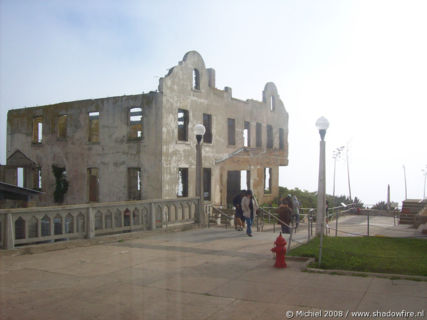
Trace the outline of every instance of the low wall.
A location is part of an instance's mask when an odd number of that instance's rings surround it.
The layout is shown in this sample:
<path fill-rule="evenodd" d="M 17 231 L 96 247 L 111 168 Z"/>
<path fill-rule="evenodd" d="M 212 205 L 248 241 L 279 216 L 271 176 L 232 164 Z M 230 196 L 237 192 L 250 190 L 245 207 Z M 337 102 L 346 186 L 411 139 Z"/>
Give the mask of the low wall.
<path fill-rule="evenodd" d="M 182 199 L 151 200 L 115 202 L 60 206 L 5 209 L 0 209 L 0 248 L 11 249 L 18 245 L 40 243 L 87 238 L 91 239 L 100 235 L 112 234 L 135 231 L 152 230 L 160 228 L 166 228 L 170 225 L 174 225 L 186 223 L 192 223 L 196 220 L 199 206 L 199 198 L 184 198 Z"/>

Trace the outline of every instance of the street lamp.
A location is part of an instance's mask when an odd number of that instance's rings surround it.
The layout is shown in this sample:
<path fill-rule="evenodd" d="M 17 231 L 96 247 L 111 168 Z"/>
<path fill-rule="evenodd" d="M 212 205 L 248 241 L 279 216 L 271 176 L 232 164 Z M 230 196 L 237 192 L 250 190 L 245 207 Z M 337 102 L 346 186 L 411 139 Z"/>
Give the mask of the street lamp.
<path fill-rule="evenodd" d="M 321 116 L 316 122 L 316 126 L 319 132 L 321 138 L 320 145 L 319 173 L 317 203 L 317 209 L 316 232 L 317 237 L 320 235 L 319 256 L 319 267 L 321 264 L 322 257 L 323 235 L 324 222 L 326 211 L 326 195 L 325 160 L 325 139 L 326 131 L 329 127 L 329 123 L 327 119 Z"/>
<path fill-rule="evenodd" d="M 194 133 L 196 137 L 197 142 L 196 147 L 196 197 L 199 197 L 199 201 L 198 212 L 196 216 L 196 222 L 201 225 L 203 225 L 207 222 L 205 220 L 203 198 L 203 185 L 202 162 L 202 151 L 201 144 L 203 136 L 206 131 L 205 127 L 201 124 L 196 124 L 194 128 Z"/>
<path fill-rule="evenodd" d="M 329 123 L 327 119 L 321 116 L 316 122 L 316 126 L 319 132 L 321 138 L 320 145 L 319 172 L 318 188 L 317 203 L 317 208 L 316 231 L 316 235 L 318 236 L 323 234 L 323 225 L 325 216 L 326 204 L 326 196 L 325 161 L 325 139 L 326 131 L 329 127 Z"/>

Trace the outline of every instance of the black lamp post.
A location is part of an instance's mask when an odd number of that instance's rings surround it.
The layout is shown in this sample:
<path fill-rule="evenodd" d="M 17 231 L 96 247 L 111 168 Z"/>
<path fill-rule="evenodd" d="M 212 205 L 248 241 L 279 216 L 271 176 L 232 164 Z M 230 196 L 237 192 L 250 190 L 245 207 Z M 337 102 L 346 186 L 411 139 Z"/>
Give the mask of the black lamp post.
<path fill-rule="evenodd" d="M 197 142 L 196 149 L 196 197 L 199 197 L 199 201 L 198 212 L 196 218 L 196 222 L 201 225 L 205 225 L 206 221 L 204 211 L 204 202 L 203 185 L 202 162 L 202 149 L 201 147 L 203 135 L 204 135 L 206 131 L 205 127 L 201 124 L 196 124 L 194 128 L 194 132 L 196 137 Z"/>

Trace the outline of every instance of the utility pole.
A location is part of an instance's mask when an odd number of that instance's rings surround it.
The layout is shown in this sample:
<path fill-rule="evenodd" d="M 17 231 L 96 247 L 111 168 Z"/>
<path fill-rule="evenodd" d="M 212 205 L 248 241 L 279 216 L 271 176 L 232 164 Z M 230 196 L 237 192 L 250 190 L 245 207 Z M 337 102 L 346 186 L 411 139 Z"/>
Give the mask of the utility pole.
<path fill-rule="evenodd" d="M 342 152 L 345 147 L 343 146 L 336 148 L 333 152 L 334 166 L 333 183 L 333 196 L 334 200 L 333 207 L 335 207 L 336 206 L 335 201 L 335 187 L 336 169 L 336 161 L 340 159 L 342 155 Z"/>
<path fill-rule="evenodd" d="M 388 185 L 387 192 L 387 211 L 390 211 L 390 206 L 391 208 L 390 203 L 390 185 Z"/>
<path fill-rule="evenodd" d="M 407 186 L 406 173 L 406 169 L 405 165 L 403 165 L 404 177 L 405 193 L 405 201 L 407 198 Z"/>
<path fill-rule="evenodd" d="M 348 183 L 349 194 L 349 198 L 351 202 L 352 200 L 351 191 L 350 180 L 349 163 L 349 144 L 347 144 L 346 152 L 347 166 Z"/>
<path fill-rule="evenodd" d="M 426 198 L 426 189 L 427 173 L 427 164 L 423 170 L 422 168 L 422 170 L 424 177 L 424 185 L 423 200 Z"/>

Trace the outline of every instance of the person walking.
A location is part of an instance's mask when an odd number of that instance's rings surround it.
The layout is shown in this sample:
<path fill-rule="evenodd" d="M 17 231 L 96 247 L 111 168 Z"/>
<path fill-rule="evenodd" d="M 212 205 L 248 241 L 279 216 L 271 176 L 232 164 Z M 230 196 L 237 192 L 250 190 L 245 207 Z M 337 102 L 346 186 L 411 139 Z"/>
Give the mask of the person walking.
<path fill-rule="evenodd" d="M 290 227 L 292 211 L 289 207 L 289 203 L 287 199 L 284 199 L 280 205 L 278 210 L 279 220 L 279 224 L 281 225 L 282 233 L 290 233 Z"/>
<path fill-rule="evenodd" d="M 244 227 L 244 220 L 243 213 L 241 205 L 242 199 L 246 193 L 246 190 L 241 190 L 233 199 L 233 204 L 235 208 L 235 229 L 239 231 L 242 231 Z"/>
<path fill-rule="evenodd" d="M 245 195 L 242 199 L 242 203 L 241 205 L 243 212 L 243 216 L 244 216 L 247 227 L 246 232 L 249 237 L 252 237 L 252 232 L 251 228 L 254 216 L 255 213 L 258 208 L 257 202 L 252 199 L 252 192 L 251 190 L 247 190 Z"/>
<path fill-rule="evenodd" d="M 287 200 L 288 206 L 291 210 L 293 209 L 292 196 L 291 194 L 287 194 L 289 195 L 285 198 L 286 202 Z"/>
<path fill-rule="evenodd" d="M 292 206 L 293 214 L 295 218 L 296 229 L 297 228 L 298 228 L 300 220 L 300 214 L 299 210 L 300 208 L 300 204 L 295 194 L 294 196 L 293 194 L 292 199 Z"/>

